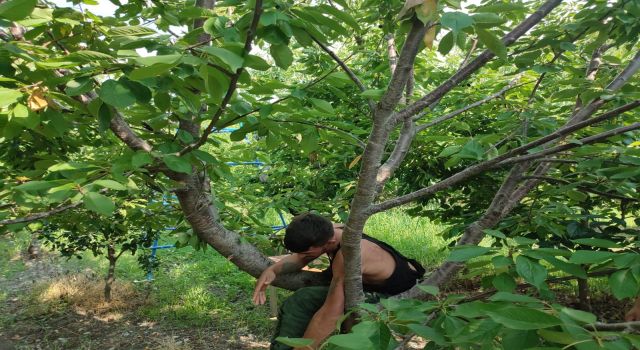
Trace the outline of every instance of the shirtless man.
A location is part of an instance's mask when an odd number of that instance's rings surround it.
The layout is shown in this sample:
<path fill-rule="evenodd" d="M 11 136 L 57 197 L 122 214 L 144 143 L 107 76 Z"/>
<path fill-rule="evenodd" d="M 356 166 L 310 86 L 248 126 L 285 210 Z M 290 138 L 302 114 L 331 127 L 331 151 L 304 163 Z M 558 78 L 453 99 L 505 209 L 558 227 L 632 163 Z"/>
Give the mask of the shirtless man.
<path fill-rule="evenodd" d="M 284 302 L 280 312 L 278 330 L 276 336 L 284 336 L 296 338 L 302 337 L 315 340 L 311 347 L 315 348 L 335 330 L 336 323 L 344 312 L 344 260 L 340 247 L 344 225 L 332 224 L 328 219 L 312 213 L 307 213 L 295 217 L 287 228 L 284 240 L 285 247 L 293 253 L 267 268 L 257 281 L 253 297 L 254 304 L 264 304 L 266 300 L 265 290 L 275 279 L 278 274 L 298 271 L 323 254 L 328 254 L 331 264 L 325 272 L 332 277 L 330 287 L 309 287 L 300 289 Z M 363 284 L 364 291 L 380 293 L 387 296 L 398 294 L 411 288 L 424 273 L 424 268 L 416 261 L 405 257 L 388 244 L 364 235 L 361 244 L 361 260 Z M 271 349 L 289 349 L 281 344 L 273 341 Z"/>

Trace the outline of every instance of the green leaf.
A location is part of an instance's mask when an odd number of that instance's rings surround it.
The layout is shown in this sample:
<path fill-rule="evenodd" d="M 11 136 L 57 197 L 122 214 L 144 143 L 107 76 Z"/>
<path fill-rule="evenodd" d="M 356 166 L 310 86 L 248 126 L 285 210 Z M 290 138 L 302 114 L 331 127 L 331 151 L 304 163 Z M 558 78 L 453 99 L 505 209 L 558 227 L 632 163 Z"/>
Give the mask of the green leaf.
<path fill-rule="evenodd" d="M 589 196 L 584 193 L 579 191 L 573 190 L 568 190 L 566 193 L 567 196 L 571 199 L 578 202 L 581 202 L 587 199 L 588 197 Z"/>
<path fill-rule="evenodd" d="M 323 4 L 317 7 L 325 12 L 330 14 L 339 20 L 346 24 L 350 26 L 357 31 L 360 31 L 360 27 L 358 23 L 349 13 L 345 11 L 341 11 L 335 8 L 328 5 Z"/>
<path fill-rule="evenodd" d="M 472 26 L 474 23 L 474 18 L 464 13 L 460 12 L 448 12 L 443 14 L 440 21 L 443 26 L 451 29 L 452 31 L 457 32 L 465 28 Z"/>
<path fill-rule="evenodd" d="M 472 15 L 473 20 L 477 27 L 481 27 L 485 28 L 497 26 L 505 22 L 505 20 L 495 13 L 487 12 L 479 12 L 481 13 L 476 13 Z"/>
<path fill-rule="evenodd" d="M 546 328 L 562 324 L 559 318 L 538 310 L 524 307 L 509 306 L 507 307 L 487 312 L 489 317 L 496 322 L 501 324 L 507 328 L 522 330 L 537 330 L 542 328 Z"/>
<path fill-rule="evenodd" d="M 578 244 L 580 244 L 585 245 L 602 248 L 620 248 L 622 247 L 618 244 L 612 241 L 604 239 L 592 238 L 584 238 L 582 239 L 576 239 L 571 241 Z"/>
<path fill-rule="evenodd" d="M 154 56 L 136 57 L 132 59 L 135 63 L 144 66 L 152 66 L 158 64 L 164 64 L 171 65 L 181 61 L 184 55 L 176 54 L 169 55 L 160 55 Z"/>
<path fill-rule="evenodd" d="M 632 297 L 636 297 L 638 292 L 639 287 L 638 282 L 632 273 L 631 269 L 626 269 L 613 273 L 609 278 L 609 283 L 612 292 L 615 297 L 620 300 L 625 298 Z"/>
<path fill-rule="evenodd" d="M 147 27 L 143 26 L 123 26 L 121 27 L 115 27 L 110 29 L 108 33 L 110 37 L 129 36 L 146 36 L 156 34 L 156 31 Z"/>
<path fill-rule="evenodd" d="M 368 89 L 370 90 L 366 90 L 360 93 L 361 96 L 365 98 L 379 99 L 385 92 L 387 90 L 383 89 Z"/>
<path fill-rule="evenodd" d="M 110 106 L 105 103 L 102 103 L 98 111 L 98 116 L 99 128 L 98 128 L 100 132 L 103 132 L 109 129 L 111 121 L 113 117 L 112 111 Z"/>
<path fill-rule="evenodd" d="M 451 31 L 445 35 L 441 40 L 438 47 L 438 51 L 443 55 L 447 55 L 452 48 L 454 43 L 454 36 L 453 31 Z"/>
<path fill-rule="evenodd" d="M 437 286 L 427 285 L 418 285 L 418 288 L 424 292 L 434 296 L 437 296 L 439 293 L 439 289 Z"/>
<path fill-rule="evenodd" d="M 513 291 L 516 287 L 517 286 L 515 281 L 513 277 L 510 275 L 506 273 L 501 273 L 493 278 L 492 283 L 493 286 L 498 290 L 504 292 L 509 292 Z"/>
<path fill-rule="evenodd" d="M 126 190 L 128 190 L 126 186 L 120 183 L 113 180 L 97 180 L 92 183 L 102 187 L 111 189 L 119 191 Z"/>
<path fill-rule="evenodd" d="M 516 272 L 528 282 L 540 289 L 543 287 L 545 280 L 547 276 L 547 271 L 541 264 L 521 255 L 516 258 Z"/>
<path fill-rule="evenodd" d="M 317 131 L 313 129 L 302 135 L 302 139 L 300 143 L 300 145 L 305 154 L 311 153 L 319 148 L 319 139 Z"/>
<path fill-rule="evenodd" d="M 93 88 L 93 79 L 83 79 L 79 78 L 74 80 L 67 82 L 65 92 L 69 96 L 78 96 L 87 92 L 91 91 Z"/>
<path fill-rule="evenodd" d="M 132 105 L 136 102 L 136 97 L 134 93 L 130 89 L 127 85 L 122 84 L 121 82 L 110 79 L 104 82 L 101 86 L 99 93 L 100 98 L 106 103 L 113 106 L 117 108 L 124 108 L 128 107 Z"/>
<path fill-rule="evenodd" d="M 335 114 L 335 112 L 331 104 L 328 102 L 324 100 L 313 98 L 309 99 L 311 100 L 312 104 L 316 107 L 321 111 L 330 114 Z"/>
<path fill-rule="evenodd" d="M 570 263 L 562 261 L 554 257 L 548 256 L 544 256 L 544 260 L 548 261 L 550 263 L 555 267 L 561 270 L 574 276 L 586 279 L 588 277 L 583 267 L 577 264 Z"/>
<path fill-rule="evenodd" d="M 0 107 L 6 107 L 18 101 L 23 95 L 20 91 L 11 89 L 3 88 L 5 87 L 0 87 Z"/>
<path fill-rule="evenodd" d="M 14 106 L 14 108 L 12 111 L 13 120 L 19 124 L 27 128 L 32 129 L 36 127 L 40 123 L 40 119 L 38 114 L 30 112 L 28 108 L 24 105 L 19 103 Z"/>
<path fill-rule="evenodd" d="M 275 340 L 286 345 L 293 347 L 302 347 L 309 346 L 313 343 L 313 339 L 300 338 L 278 337 Z"/>
<path fill-rule="evenodd" d="M 51 188 L 56 186 L 60 184 L 59 183 L 52 181 L 31 181 L 24 183 L 14 187 L 14 189 L 28 192 L 31 191 L 38 191 Z"/>
<path fill-rule="evenodd" d="M 332 336 L 326 341 L 329 343 L 340 347 L 341 348 L 355 350 L 369 349 L 373 349 L 373 345 L 370 339 L 365 334 L 357 333 L 352 333 L 348 334 L 341 334 Z"/>
<path fill-rule="evenodd" d="M 485 153 L 485 149 L 479 142 L 474 139 L 472 139 L 464 145 L 458 154 L 459 158 L 471 159 L 478 160 L 483 159 Z"/>
<path fill-rule="evenodd" d="M 550 342 L 560 344 L 568 345 L 573 344 L 577 342 L 575 338 L 569 333 L 554 331 L 543 329 L 537 331 L 538 334 L 544 339 Z"/>
<path fill-rule="evenodd" d="M 490 236 L 501 239 L 505 239 L 507 238 L 505 234 L 498 230 L 488 229 L 483 230 L 484 233 Z"/>
<path fill-rule="evenodd" d="M 34 9 L 37 4 L 37 0 L 9 0 L 0 4 L 0 17 L 2 17 L 12 21 L 18 21 L 28 16 L 32 13 Z"/>
<path fill-rule="evenodd" d="M 141 151 L 139 151 L 134 154 L 131 159 L 131 163 L 134 168 L 138 168 L 151 163 L 153 162 L 153 158 L 152 157 L 149 153 Z"/>
<path fill-rule="evenodd" d="M 529 296 L 504 292 L 498 292 L 488 299 L 494 301 L 514 302 L 525 303 L 541 303 L 540 300 Z"/>
<path fill-rule="evenodd" d="M 245 66 L 258 70 L 263 71 L 265 71 L 272 67 L 271 66 L 271 65 L 262 58 L 258 56 L 254 55 L 248 55 L 245 59 Z"/>
<path fill-rule="evenodd" d="M 236 70 L 242 67 L 244 62 L 243 58 L 233 52 L 226 49 L 215 47 L 206 47 L 202 49 L 202 50 L 216 57 L 220 60 L 230 68 L 232 72 L 236 72 Z"/>
<path fill-rule="evenodd" d="M 159 76 L 167 72 L 179 64 L 182 60 L 182 55 L 166 55 L 164 56 L 160 56 L 150 57 L 154 60 L 146 60 L 136 59 L 137 62 L 144 65 L 143 67 L 137 68 L 132 71 L 128 75 L 128 77 L 133 80 L 140 80 L 152 77 Z M 148 65 L 148 62 L 155 62 L 155 63 Z"/>
<path fill-rule="evenodd" d="M 586 324 L 595 324 L 597 320 L 597 318 L 594 314 L 587 312 L 569 308 L 565 307 L 561 309 L 562 313 L 579 322 Z"/>
<path fill-rule="evenodd" d="M 445 346 L 447 342 L 443 334 L 439 333 L 434 329 L 430 327 L 418 324 L 410 324 L 406 326 L 419 336 L 427 340 L 432 341 L 438 345 Z"/>
<path fill-rule="evenodd" d="M 171 170 L 184 173 L 190 174 L 192 170 L 191 164 L 186 158 L 175 155 L 168 155 L 162 158 L 164 162 Z"/>
<path fill-rule="evenodd" d="M 500 38 L 499 38 L 493 33 L 487 30 L 480 28 L 476 28 L 476 32 L 481 43 L 482 43 L 491 51 L 498 56 L 502 58 L 506 58 L 507 51 L 506 47 Z"/>
<path fill-rule="evenodd" d="M 87 192 L 83 197 L 83 201 L 86 208 L 99 214 L 106 216 L 110 216 L 115 209 L 115 205 L 110 198 L 98 193 L 94 192 Z"/>
<path fill-rule="evenodd" d="M 582 250 L 578 250 L 574 252 L 569 260 L 569 262 L 576 264 L 593 264 L 602 262 L 614 257 L 616 254 L 611 252 Z"/>
<path fill-rule="evenodd" d="M 490 248 L 471 245 L 466 245 L 462 246 L 455 246 L 446 261 L 460 262 L 467 261 L 471 259 L 485 254 L 491 250 Z"/>
<path fill-rule="evenodd" d="M 293 61 L 293 54 L 287 45 L 271 45 L 270 50 L 271 55 L 274 59 L 277 66 L 283 69 L 287 69 L 291 65 Z"/>

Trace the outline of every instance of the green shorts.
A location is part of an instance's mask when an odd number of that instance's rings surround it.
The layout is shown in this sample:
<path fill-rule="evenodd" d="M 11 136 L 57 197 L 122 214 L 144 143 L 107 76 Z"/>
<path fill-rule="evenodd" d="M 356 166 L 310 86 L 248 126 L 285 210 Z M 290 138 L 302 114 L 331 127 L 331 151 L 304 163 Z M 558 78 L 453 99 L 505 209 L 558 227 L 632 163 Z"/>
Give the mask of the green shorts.
<path fill-rule="evenodd" d="M 278 337 L 301 338 L 314 315 L 320 308 L 324 304 L 329 288 L 328 286 L 315 286 L 313 287 L 307 287 L 299 289 L 295 293 L 285 300 L 280 308 L 277 328 L 270 347 L 271 350 L 288 350 L 292 348 L 275 340 Z M 366 293 L 366 301 L 372 303 L 377 303 L 381 297 L 385 297 L 384 295 L 376 293 Z"/>

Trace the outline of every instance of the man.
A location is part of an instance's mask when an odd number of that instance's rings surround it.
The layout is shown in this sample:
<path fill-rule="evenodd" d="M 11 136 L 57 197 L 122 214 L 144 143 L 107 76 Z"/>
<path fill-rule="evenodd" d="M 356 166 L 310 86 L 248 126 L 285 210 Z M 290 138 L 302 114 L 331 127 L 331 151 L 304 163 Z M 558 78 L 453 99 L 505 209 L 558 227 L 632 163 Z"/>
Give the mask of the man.
<path fill-rule="evenodd" d="M 267 268 L 258 279 L 253 297 L 254 304 L 264 304 L 266 300 L 265 290 L 274 280 L 278 274 L 295 272 L 300 270 L 322 254 L 327 254 L 331 266 L 325 271 L 332 279 L 329 287 L 309 287 L 300 289 L 284 302 L 281 308 L 276 336 L 284 336 L 294 338 L 309 338 L 314 340 L 313 348 L 317 348 L 320 343 L 331 334 L 344 311 L 344 258 L 340 249 L 343 229 L 344 225 L 334 224 L 324 217 L 311 213 L 306 213 L 293 218 L 285 231 L 284 246 L 293 253 Z M 364 234 L 361 243 L 361 259 L 363 286 L 365 292 L 373 292 L 388 296 L 398 294 L 411 288 L 424 273 L 424 268 L 416 261 L 405 257 L 387 244 Z M 290 349 L 274 340 L 270 349 Z"/>

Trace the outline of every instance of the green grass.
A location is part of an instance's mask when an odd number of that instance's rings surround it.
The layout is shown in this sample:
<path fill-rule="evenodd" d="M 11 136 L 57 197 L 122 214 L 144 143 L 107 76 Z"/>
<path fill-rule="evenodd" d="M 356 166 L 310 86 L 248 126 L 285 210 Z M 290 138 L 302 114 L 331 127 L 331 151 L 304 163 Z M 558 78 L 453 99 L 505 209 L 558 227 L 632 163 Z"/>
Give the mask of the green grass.
<path fill-rule="evenodd" d="M 377 214 L 369 219 L 366 225 L 364 232 L 389 244 L 408 257 L 415 259 L 427 266 L 433 266 L 439 263 L 446 258 L 447 252 L 441 249 L 447 245 L 445 241 L 440 234 L 445 226 L 437 225 L 431 222 L 426 218 L 412 217 L 399 210 L 394 210 Z"/>
<path fill-rule="evenodd" d="M 12 234 L 10 233 L 0 239 L 0 266 L 3 266 L 0 270 L 0 278 L 7 279 L 11 279 L 17 274 L 25 270 L 26 268 L 25 264 L 20 258 L 21 253 L 25 251 L 29 245 L 30 241 L 30 236 L 25 234 Z"/>

